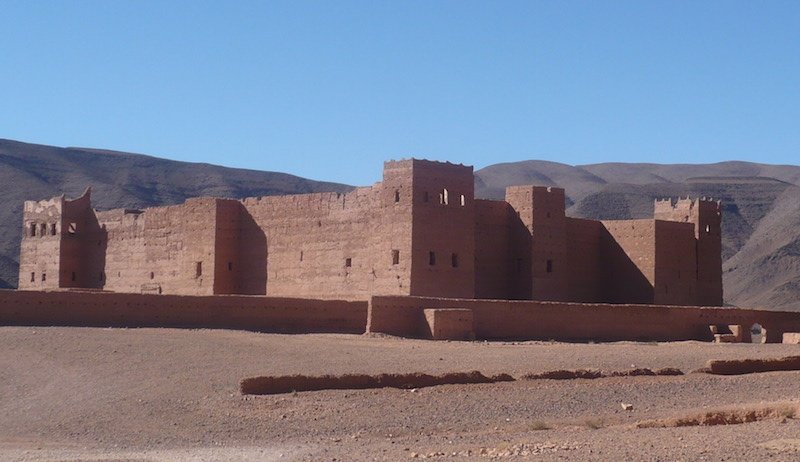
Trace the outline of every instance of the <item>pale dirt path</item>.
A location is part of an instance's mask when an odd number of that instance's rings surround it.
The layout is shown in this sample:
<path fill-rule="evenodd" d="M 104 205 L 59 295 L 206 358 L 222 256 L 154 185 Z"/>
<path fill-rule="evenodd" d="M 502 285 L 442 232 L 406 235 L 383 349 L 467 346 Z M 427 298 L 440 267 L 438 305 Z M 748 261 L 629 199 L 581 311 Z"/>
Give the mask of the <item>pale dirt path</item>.
<path fill-rule="evenodd" d="M 800 354 L 798 345 L 719 345 L 694 342 L 663 344 L 614 343 L 604 344 L 437 342 L 347 335 L 281 335 L 215 330 L 60 328 L 0 327 L 0 460 L 395 460 L 440 453 L 431 460 L 492 459 L 469 452 L 487 448 L 490 454 L 526 453 L 537 460 L 741 460 L 767 457 L 771 460 L 800 460 L 800 422 L 793 420 L 720 427 L 641 430 L 628 427 L 637 420 L 663 417 L 726 405 L 800 399 L 800 371 L 722 378 L 698 373 L 680 377 L 647 377 L 560 381 L 524 381 L 486 385 L 441 386 L 416 391 L 398 390 L 325 391 L 245 398 L 238 393 L 238 381 L 247 376 L 289 374 L 481 371 L 488 374 L 509 373 L 515 376 L 530 372 L 591 367 L 617 371 L 635 367 L 677 367 L 686 371 L 703 366 L 708 359 L 772 357 Z M 634 403 L 634 411 L 622 411 L 620 401 Z M 604 428 L 593 430 L 587 424 L 598 420 Z M 535 430 L 544 423 L 553 429 Z"/>

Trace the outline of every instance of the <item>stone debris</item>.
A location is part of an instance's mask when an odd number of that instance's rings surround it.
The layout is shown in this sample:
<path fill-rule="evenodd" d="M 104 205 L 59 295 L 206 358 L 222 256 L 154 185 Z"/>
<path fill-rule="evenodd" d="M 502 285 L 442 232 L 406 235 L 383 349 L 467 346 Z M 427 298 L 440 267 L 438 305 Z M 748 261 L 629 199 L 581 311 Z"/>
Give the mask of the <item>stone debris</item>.
<path fill-rule="evenodd" d="M 482 447 L 478 449 L 470 449 L 462 451 L 450 452 L 437 451 L 428 453 L 421 453 L 411 452 L 409 458 L 428 459 L 446 457 L 456 457 L 460 458 L 469 457 L 485 457 L 491 459 L 500 459 L 510 457 L 531 456 L 545 454 L 551 454 L 562 451 L 569 451 L 578 449 L 579 445 L 575 443 L 564 443 L 543 442 L 539 443 L 520 443 L 499 445 L 495 447 Z"/>
<path fill-rule="evenodd" d="M 622 402 L 621 405 L 622 409 L 626 411 L 632 411 L 633 409 L 633 404 L 626 403 Z"/>

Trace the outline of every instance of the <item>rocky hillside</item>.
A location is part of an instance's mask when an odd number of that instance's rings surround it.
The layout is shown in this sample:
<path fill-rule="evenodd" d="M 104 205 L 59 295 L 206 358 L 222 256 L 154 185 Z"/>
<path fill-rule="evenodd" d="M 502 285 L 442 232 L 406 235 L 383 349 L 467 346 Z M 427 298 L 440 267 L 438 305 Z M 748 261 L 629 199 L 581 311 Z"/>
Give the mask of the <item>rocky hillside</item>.
<path fill-rule="evenodd" d="M 540 161 L 526 161 L 489 166 L 476 172 L 476 195 L 488 198 L 502 198 L 504 189 L 508 185 L 533 183 L 566 188 L 569 215 L 597 219 L 643 218 L 652 216 L 654 198 L 704 196 L 723 200 L 723 259 L 725 298 L 727 303 L 743 306 L 756 306 L 783 309 L 800 310 L 800 167 L 739 162 L 693 165 L 629 164 L 611 163 L 576 166 Z"/>
<path fill-rule="evenodd" d="M 78 197 L 87 186 L 93 186 L 93 205 L 100 210 L 124 207 L 134 208 L 181 203 L 188 197 L 211 196 L 236 198 L 258 196 L 328 191 L 348 191 L 352 186 L 314 181 L 283 173 L 228 168 L 206 164 L 179 162 L 142 155 L 81 148 L 59 148 L 0 139 L 0 266 L 0 287 L 15 287 L 17 283 L 19 250 L 22 227 L 22 207 L 24 200 L 45 199 L 66 193 L 68 197 Z"/>

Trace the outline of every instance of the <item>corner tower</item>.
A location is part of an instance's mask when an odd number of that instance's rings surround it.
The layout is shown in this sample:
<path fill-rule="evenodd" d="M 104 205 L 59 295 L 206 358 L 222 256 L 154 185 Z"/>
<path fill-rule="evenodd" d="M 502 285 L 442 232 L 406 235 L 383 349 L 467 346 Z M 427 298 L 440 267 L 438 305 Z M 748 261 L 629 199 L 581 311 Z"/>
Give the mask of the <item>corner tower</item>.
<path fill-rule="evenodd" d="M 696 200 L 686 199 L 680 199 L 675 202 L 668 200 L 655 200 L 654 219 L 659 220 L 685 222 L 694 224 L 696 246 L 697 304 L 707 306 L 721 306 L 723 302 L 723 297 L 721 251 L 721 203 L 704 197 Z"/>
<path fill-rule="evenodd" d="M 414 159 L 386 162 L 384 169 L 384 200 L 410 203 L 410 231 L 396 222 L 397 231 L 410 235 L 410 295 L 470 298 L 475 297 L 474 268 L 475 248 L 474 237 L 474 180 L 472 167 L 447 163 Z M 402 206 L 397 212 L 403 213 L 409 210 Z M 405 257 L 401 254 L 398 259 L 402 265 Z"/>

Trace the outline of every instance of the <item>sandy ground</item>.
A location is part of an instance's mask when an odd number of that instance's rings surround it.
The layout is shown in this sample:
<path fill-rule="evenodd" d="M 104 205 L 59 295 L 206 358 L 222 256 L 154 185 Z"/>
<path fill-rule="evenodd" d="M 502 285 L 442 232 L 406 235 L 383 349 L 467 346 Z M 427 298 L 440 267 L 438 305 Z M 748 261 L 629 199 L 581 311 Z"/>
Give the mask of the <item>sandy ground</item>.
<path fill-rule="evenodd" d="M 522 380 L 508 383 L 440 386 L 415 390 L 334 390 L 265 396 L 242 396 L 237 389 L 241 378 L 261 375 L 417 372 L 436 373 L 478 370 L 486 374 L 508 373 L 513 376 L 559 369 L 598 368 L 606 370 L 675 367 L 687 372 L 703 366 L 708 359 L 761 358 L 800 354 L 798 345 L 710 344 L 697 342 L 605 344 L 442 342 L 346 335 L 281 335 L 219 330 L 0 327 L 0 460 L 138 461 L 389 460 L 800 460 L 800 419 L 776 418 L 741 425 L 640 429 L 632 426 L 637 421 L 697 414 L 711 408 L 764 406 L 776 402 L 800 400 L 800 372 L 778 372 L 729 377 L 695 374 L 673 377 L 621 377 L 590 380 Z M 623 411 L 620 402 L 634 404 L 631 411 Z"/>

